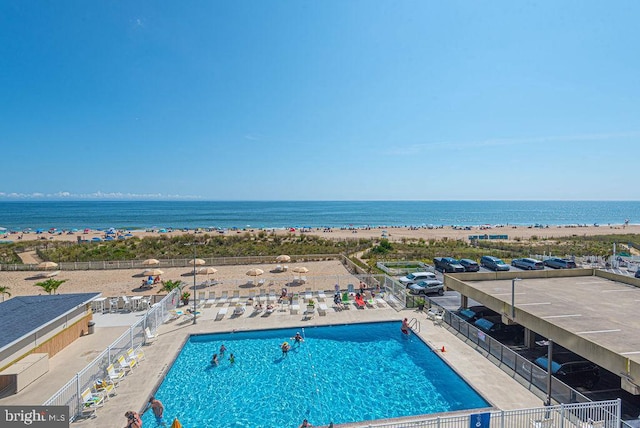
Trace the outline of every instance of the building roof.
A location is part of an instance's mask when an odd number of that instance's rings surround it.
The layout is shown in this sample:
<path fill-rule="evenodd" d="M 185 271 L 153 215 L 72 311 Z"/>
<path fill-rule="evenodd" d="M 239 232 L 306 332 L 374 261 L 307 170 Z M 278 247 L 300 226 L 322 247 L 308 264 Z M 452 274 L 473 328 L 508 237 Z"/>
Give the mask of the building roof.
<path fill-rule="evenodd" d="M 0 324 L 2 331 L 0 338 L 0 351 L 17 340 L 37 330 L 43 326 L 61 317 L 80 306 L 84 305 L 98 297 L 102 293 L 73 293 L 69 294 L 42 295 L 32 296 L 16 296 L 0 304 Z"/>

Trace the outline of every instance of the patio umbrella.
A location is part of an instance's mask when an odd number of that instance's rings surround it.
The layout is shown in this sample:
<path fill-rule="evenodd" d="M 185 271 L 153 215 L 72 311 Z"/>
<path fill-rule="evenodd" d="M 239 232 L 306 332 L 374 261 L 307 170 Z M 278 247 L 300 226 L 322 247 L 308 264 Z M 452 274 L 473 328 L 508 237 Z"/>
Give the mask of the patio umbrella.
<path fill-rule="evenodd" d="M 206 261 L 202 259 L 196 258 L 197 259 L 193 259 L 188 262 L 191 265 L 202 265 L 206 264 Z"/>
<path fill-rule="evenodd" d="M 281 263 L 286 262 L 290 262 L 291 258 L 289 255 L 278 255 L 280 256 L 276 257 L 276 262 Z"/>
<path fill-rule="evenodd" d="M 143 274 L 147 275 L 156 276 L 164 274 L 164 273 L 162 270 L 158 269 L 145 269 L 143 272 Z"/>
<path fill-rule="evenodd" d="M 142 265 L 147 266 L 157 265 L 160 263 L 159 260 L 155 259 L 147 259 L 142 262 Z"/>
<path fill-rule="evenodd" d="M 298 273 L 305 273 L 309 272 L 309 269 L 303 266 L 297 266 L 293 268 L 292 271 Z"/>
<path fill-rule="evenodd" d="M 265 272 L 261 269 L 255 268 L 253 268 L 246 272 L 246 275 L 251 276 L 259 276 L 263 274 Z"/>
<path fill-rule="evenodd" d="M 218 270 L 212 267 L 206 267 L 198 270 L 198 273 L 203 274 L 207 274 L 207 275 L 216 273 Z"/>
<path fill-rule="evenodd" d="M 36 266 L 40 269 L 48 269 L 57 267 L 58 265 L 57 263 L 50 261 L 44 261 L 46 262 L 42 262 Z"/>

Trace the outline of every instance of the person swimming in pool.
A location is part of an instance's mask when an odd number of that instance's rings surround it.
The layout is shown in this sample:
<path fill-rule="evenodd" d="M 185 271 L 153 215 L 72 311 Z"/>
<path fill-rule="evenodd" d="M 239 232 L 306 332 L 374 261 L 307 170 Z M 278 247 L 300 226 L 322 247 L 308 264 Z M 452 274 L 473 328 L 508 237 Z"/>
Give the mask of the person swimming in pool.
<path fill-rule="evenodd" d="M 214 354 L 211 360 L 211 365 L 213 365 L 218 366 L 219 362 L 218 358 L 218 354 Z"/>
<path fill-rule="evenodd" d="M 409 335 L 409 330 L 408 319 L 406 318 L 404 318 L 402 322 L 401 331 L 403 334 L 408 335 Z"/>
<path fill-rule="evenodd" d="M 281 346 L 282 353 L 283 357 L 286 356 L 287 356 L 289 349 L 290 351 L 290 346 L 288 342 L 283 342 Z"/>
<path fill-rule="evenodd" d="M 292 338 L 295 342 L 299 344 L 300 343 L 304 341 L 304 339 L 298 331 L 295 336 Z"/>

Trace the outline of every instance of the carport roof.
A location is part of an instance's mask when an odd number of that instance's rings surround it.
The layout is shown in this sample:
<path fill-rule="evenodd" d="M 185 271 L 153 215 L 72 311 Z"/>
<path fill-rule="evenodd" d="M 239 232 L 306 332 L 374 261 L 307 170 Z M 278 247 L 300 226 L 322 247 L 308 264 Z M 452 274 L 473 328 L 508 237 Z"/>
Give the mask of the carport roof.
<path fill-rule="evenodd" d="M 0 337 L 0 351 L 17 340 L 61 317 L 72 310 L 91 301 L 100 296 L 100 293 L 73 293 L 71 294 L 41 295 L 33 296 L 18 296 L 0 303 L 0 325 L 3 331 Z"/>

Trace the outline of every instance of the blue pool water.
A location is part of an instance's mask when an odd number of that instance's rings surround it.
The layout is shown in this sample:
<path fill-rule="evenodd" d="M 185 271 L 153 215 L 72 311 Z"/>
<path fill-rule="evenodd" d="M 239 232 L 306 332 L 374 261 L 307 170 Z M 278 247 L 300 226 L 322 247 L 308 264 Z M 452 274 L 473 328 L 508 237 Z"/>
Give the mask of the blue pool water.
<path fill-rule="evenodd" d="M 184 427 L 297 427 L 306 417 L 314 426 L 388 418 L 488 407 L 488 403 L 479 395 L 416 336 L 403 337 L 398 321 L 352 325 L 288 329 L 191 336 L 156 393 L 156 397 L 164 403 L 167 425 L 177 416 Z M 210 366 L 210 360 L 224 342 L 228 352 L 217 367 Z M 156 426 L 152 413 L 148 411 L 143 417 L 145 427 Z M 284 340 L 292 344 L 292 349 L 285 358 L 279 347 Z M 297 346 L 291 339 L 298 330 L 305 336 L 305 341 Z M 229 362 L 229 353 L 235 354 L 235 364 Z"/>

